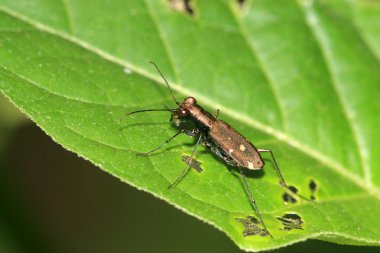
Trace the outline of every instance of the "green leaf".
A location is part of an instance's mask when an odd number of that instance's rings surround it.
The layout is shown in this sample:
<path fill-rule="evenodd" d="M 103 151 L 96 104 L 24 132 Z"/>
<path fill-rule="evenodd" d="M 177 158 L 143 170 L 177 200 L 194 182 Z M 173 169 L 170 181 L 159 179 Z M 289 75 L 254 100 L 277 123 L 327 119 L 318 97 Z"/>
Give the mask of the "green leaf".
<path fill-rule="evenodd" d="M 380 170 L 379 127 L 380 121 L 380 62 L 380 4 L 375 1 L 289 1 L 267 0 L 245 1 L 241 7 L 236 1 L 195 1 L 193 16 L 170 5 L 169 1 L 73 0 L 0 0 L 0 88 L 6 96 L 57 142 L 125 182 L 150 193 L 211 224 L 224 232 L 240 247 L 246 250 L 268 250 L 311 238 L 346 244 L 380 245 Z M 194 141 L 182 135 L 150 157 L 137 157 L 135 152 L 151 150 L 177 131 L 168 121 L 170 115 L 164 112 L 137 114 L 119 123 L 121 116 L 133 110 L 175 106 L 163 81 L 150 63 L 155 61 L 175 89 L 177 97 L 193 96 L 210 112 L 220 109 L 220 118 L 228 122 L 260 148 L 271 148 L 289 185 L 295 186 L 303 196 L 310 197 L 309 183 L 312 179 L 317 185 L 314 202 L 298 199 L 297 203 L 284 203 L 282 195 L 286 192 L 280 185 L 269 156 L 264 155 L 266 161 L 265 172 L 251 175 L 249 184 L 267 226 L 274 238 L 255 236 L 243 236 L 244 226 L 235 219 L 257 215 L 252 208 L 237 173 L 228 171 L 225 164 L 202 147 L 195 158 L 202 163 L 203 173 L 191 170 L 177 187 L 169 190 L 168 186 L 178 175 L 184 166 L 181 157 L 192 152 Z M 288 213 L 298 214 L 303 220 L 302 229 L 285 230 L 279 218 Z"/>

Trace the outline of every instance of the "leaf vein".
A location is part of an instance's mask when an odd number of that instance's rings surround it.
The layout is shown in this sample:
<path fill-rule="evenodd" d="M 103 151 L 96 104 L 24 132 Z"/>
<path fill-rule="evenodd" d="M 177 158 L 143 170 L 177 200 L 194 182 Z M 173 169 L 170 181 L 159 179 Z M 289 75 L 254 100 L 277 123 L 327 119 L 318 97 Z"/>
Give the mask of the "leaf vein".
<path fill-rule="evenodd" d="M 229 9 L 231 13 L 234 18 L 239 30 L 240 30 L 240 35 L 243 39 L 251 52 L 253 57 L 257 61 L 258 65 L 268 84 L 272 91 L 273 97 L 274 97 L 277 104 L 277 108 L 279 109 L 282 125 L 283 130 L 286 134 L 288 132 L 287 127 L 288 129 L 288 125 L 286 121 L 285 113 L 285 109 L 281 101 L 279 93 L 275 86 L 274 81 L 270 76 L 269 73 L 268 69 L 267 69 L 262 61 L 258 56 L 257 50 L 254 45 L 249 39 L 249 37 L 245 28 L 244 28 L 242 23 L 238 17 L 236 12 L 229 4 Z"/>
<path fill-rule="evenodd" d="M 74 26 L 70 15 L 69 8 L 67 0 L 61 0 L 64 12 L 65 12 L 65 18 L 67 23 L 68 29 L 69 34 L 73 35 L 74 33 Z"/>
<path fill-rule="evenodd" d="M 214 108 L 218 108 L 224 111 L 224 113 L 232 118 L 242 121 L 243 120 L 249 125 L 270 135 L 293 147 L 298 150 L 325 165 L 330 169 L 338 173 L 365 190 L 378 199 L 380 199 L 380 189 L 373 185 L 369 185 L 361 178 L 349 171 L 336 161 L 307 145 L 303 144 L 286 133 L 277 130 L 240 112 L 233 110 L 211 100 L 206 96 L 197 93 L 178 84 L 172 83 L 172 88 L 184 94 L 192 93 L 201 101 L 206 105 Z M 165 84 L 158 75 L 154 75 L 144 69 L 137 67 L 129 62 L 116 57 L 75 37 L 63 33 L 18 13 L 8 9 L 4 6 L 0 6 L 0 11 L 29 24 L 40 30 L 58 37 L 78 45 L 87 50 L 96 54 L 109 61 L 131 69 L 143 76 L 147 77 L 161 85 L 165 85 Z"/>
<path fill-rule="evenodd" d="M 128 107 L 121 105 L 117 104 L 113 104 L 101 103 L 89 100 L 86 100 L 82 98 L 76 97 L 71 97 L 64 94 L 59 93 L 50 90 L 45 87 L 39 85 L 35 82 L 19 74 L 17 74 L 11 71 L 3 66 L 0 66 L 1 71 L 6 74 L 9 74 L 19 79 L 27 82 L 38 88 L 43 90 L 48 93 L 58 96 L 65 99 L 82 103 L 94 105 L 109 107 L 118 107 L 128 109 Z"/>
<path fill-rule="evenodd" d="M 143 0 L 143 2 L 145 5 L 151 19 L 157 31 L 158 35 L 165 50 L 175 76 L 175 82 L 180 82 L 178 72 L 175 66 L 176 66 L 174 63 L 174 58 L 169 48 L 169 47 L 165 41 L 162 31 L 156 19 L 154 12 L 151 8 L 149 4 L 145 1 L 147 0 Z"/>
<path fill-rule="evenodd" d="M 328 48 L 325 48 L 324 44 L 328 44 L 328 42 L 324 43 L 323 44 L 323 40 L 328 40 L 323 34 L 322 29 L 324 28 L 318 27 L 318 19 L 313 12 L 309 7 L 304 8 L 300 7 L 301 11 L 305 14 L 306 23 L 314 37 L 316 42 L 319 47 L 322 56 L 324 60 L 324 64 L 329 74 L 331 82 L 330 82 L 333 89 L 334 90 L 342 109 L 342 112 L 346 119 L 350 128 L 355 144 L 360 161 L 363 171 L 365 180 L 367 184 L 371 185 L 371 172 L 368 164 L 365 160 L 364 149 L 365 149 L 359 136 L 356 129 L 352 114 L 348 108 L 341 94 L 339 87 L 339 83 L 336 79 L 334 75 L 334 68 L 332 63 L 330 62 L 329 57 Z M 317 20 L 314 22 L 310 21 L 312 20 Z"/>

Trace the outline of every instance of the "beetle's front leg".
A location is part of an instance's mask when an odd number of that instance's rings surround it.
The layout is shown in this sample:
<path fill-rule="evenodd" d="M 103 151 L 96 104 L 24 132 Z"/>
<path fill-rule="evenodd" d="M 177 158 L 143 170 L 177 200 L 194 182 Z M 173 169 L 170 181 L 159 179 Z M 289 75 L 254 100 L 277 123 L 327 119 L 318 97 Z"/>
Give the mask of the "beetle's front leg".
<path fill-rule="evenodd" d="M 186 129 L 182 131 L 187 135 L 192 137 L 196 136 L 200 133 L 199 129 L 195 129 L 189 130 Z"/>

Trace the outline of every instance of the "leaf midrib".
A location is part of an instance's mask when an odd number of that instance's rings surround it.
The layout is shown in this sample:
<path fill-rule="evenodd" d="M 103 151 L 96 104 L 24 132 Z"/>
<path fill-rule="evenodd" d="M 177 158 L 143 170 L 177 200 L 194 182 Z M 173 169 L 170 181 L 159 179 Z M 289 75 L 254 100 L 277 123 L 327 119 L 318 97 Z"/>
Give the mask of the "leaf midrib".
<path fill-rule="evenodd" d="M 266 133 L 280 140 L 312 158 L 346 178 L 375 197 L 376 199 L 380 200 L 380 190 L 372 184 L 368 184 L 365 180 L 352 173 L 339 163 L 332 159 L 293 138 L 287 134 L 281 131 L 279 131 L 244 114 L 226 107 L 213 101 L 206 97 L 182 86 L 176 83 L 171 83 L 172 88 L 178 92 L 186 95 L 191 94 L 203 102 L 203 104 L 216 109 L 220 109 L 223 113 L 232 118 L 241 121 L 250 126 Z M 70 36 L 43 24 L 35 21 L 26 16 L 13 11 L 3 6 L 0 6 L 0 11 L 16 19 L 18 19 L 34 27 L 38 30 L 45 32 L 77 45 L 91 52 L 96 54 L 104 59 L 119 65 L 130 69 L 137 73 L 162 85 L 166 85 L 159 76 L 154 75 L 145 70 L 134 65 L 126 61 L 116 57 L 75 37 Z"/>

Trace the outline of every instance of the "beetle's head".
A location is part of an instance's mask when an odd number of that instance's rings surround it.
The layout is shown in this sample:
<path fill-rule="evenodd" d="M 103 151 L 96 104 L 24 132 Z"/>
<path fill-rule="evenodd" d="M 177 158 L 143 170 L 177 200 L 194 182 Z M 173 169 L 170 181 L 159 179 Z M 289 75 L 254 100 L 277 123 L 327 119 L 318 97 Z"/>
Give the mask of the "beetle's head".
<path fill-rule="evenodd" d="M 186 97 L 182 103 L 179 103 L 179 107 L 173 113 L 173 117 L 180 118 L 178 119 L 188 117 L 190 114 L 191 109 L 196 105 L 196 99 L 193 97 Z"/>
<path fill-rule="evenodd" d="M 175 125 L 179 125 L 179 123 L 189 117 L 190 113 L 190 112 L 192 109 L 196 104 L 196 99 L 193 97 L 188 97 L 184 99 L 183 102 L 178 104 L 179 105 L 177 109 L 172 113 L 172 120 L 177 124 Z"/>

